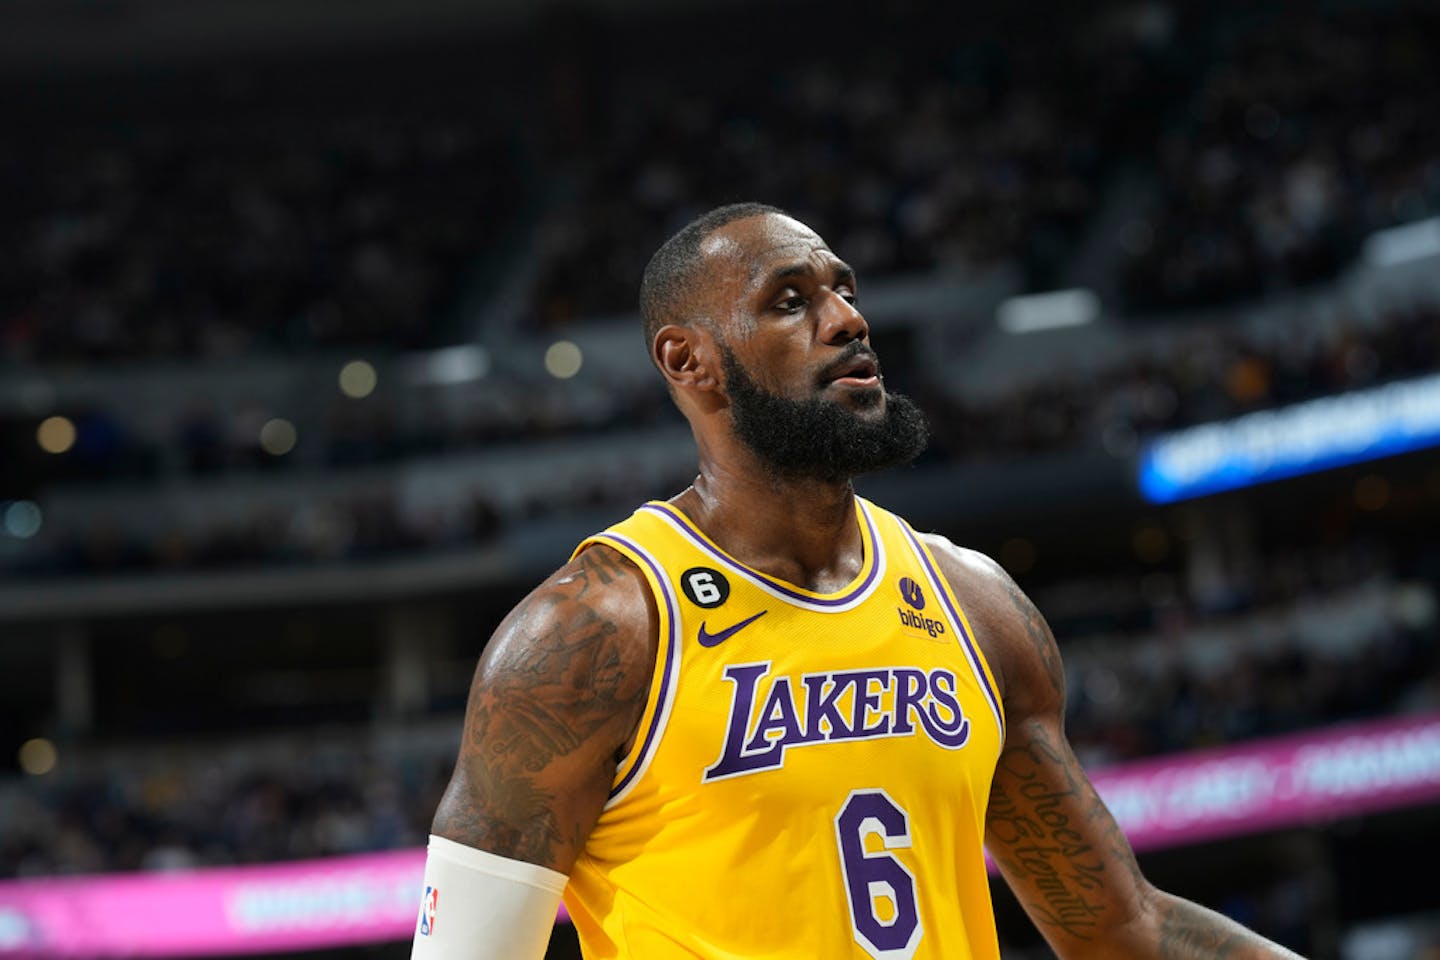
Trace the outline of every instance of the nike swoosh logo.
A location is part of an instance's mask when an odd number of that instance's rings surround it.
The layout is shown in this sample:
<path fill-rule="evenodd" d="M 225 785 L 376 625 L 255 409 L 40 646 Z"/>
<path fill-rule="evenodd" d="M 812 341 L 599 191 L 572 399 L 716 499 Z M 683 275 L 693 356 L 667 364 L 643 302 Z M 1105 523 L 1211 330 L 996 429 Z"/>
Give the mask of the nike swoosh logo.
<path fill-rule="evenodd" d="M 717 646 L 768 612 L 768 610 L 763 610 L 758 613 L 714 634 L 708 633 L 703 620 L 698 631 L 698 640 L 701 645 L 708 648 Z"/>

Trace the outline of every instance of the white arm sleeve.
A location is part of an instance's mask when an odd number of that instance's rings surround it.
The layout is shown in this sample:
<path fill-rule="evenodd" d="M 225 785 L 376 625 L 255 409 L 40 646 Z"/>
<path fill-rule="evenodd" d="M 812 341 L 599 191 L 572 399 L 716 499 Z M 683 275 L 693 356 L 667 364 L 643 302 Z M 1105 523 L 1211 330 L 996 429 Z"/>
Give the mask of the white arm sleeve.
<path fill-rule="evenodd" d="M 543 960 L 566 882 L 566 876 L 542 866 L 495 855 L 433 835 L 429 839 L 424 878 L 424 893 L 412 945 L 411 960 Z"/>

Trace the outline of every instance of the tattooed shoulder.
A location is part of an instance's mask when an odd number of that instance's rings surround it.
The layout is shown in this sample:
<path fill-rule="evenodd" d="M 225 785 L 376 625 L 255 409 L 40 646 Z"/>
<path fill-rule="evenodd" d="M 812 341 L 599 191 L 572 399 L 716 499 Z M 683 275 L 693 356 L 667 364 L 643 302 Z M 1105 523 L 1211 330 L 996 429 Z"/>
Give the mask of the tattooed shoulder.
<path fill-rule="evenodd" d="M 653 600 L 637 569 L 612 549 L 597 545 L 583 552 L 528 596 L 500 625 L 483 653 L 473 679 L 457 769 L 435 819 L 435 833 L 499 854 L 548 865 L 574 858 L 589 827 L 586 798 L 603 797 L 617 761 L 627 745 L 643 711 L 655 658 Z"/>
<path fill-rule="evenodd" d="M 1051 630 L 1037 607 L 1023 592 L 1015 581 L 1002 571 L 1003 584 L 1010 603 L 1028 641 L 1030 649 L 1037 658 L 1053 691 L 1059 693 L 1064 689 L 1064 674 L 1058 647 Z"/>

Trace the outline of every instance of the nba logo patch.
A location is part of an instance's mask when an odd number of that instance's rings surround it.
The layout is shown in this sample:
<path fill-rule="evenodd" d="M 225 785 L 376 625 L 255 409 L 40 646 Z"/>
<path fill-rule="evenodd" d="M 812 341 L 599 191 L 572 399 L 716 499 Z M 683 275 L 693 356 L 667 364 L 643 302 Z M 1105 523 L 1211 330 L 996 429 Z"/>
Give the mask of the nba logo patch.
<path fill-rule="evenodd" d="M 438 889 L 427 884 L 424 895 L 419 921 L 419 933 L 423 936 L 429 936 L 433 933 L 438 899 Z"/>

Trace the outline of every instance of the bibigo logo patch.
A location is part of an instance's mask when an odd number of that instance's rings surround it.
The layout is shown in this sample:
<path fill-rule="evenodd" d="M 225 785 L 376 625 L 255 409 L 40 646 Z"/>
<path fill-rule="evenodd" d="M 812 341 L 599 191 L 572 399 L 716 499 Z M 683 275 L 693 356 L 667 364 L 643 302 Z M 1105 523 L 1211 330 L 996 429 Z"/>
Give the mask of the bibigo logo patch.
<path fill-rule="evenodd" d="M 897 582 L 902 599 L 911 609 L 896 607 L 901 624 L 907 628 L 925 633 L 932 639 L 937 639 L 946 634 L 946 626 L 942 620 L 926 617 L 919 613 L 927 606 L 924 592 L 919 583 L 909 577 L 903 577 Z"/>

